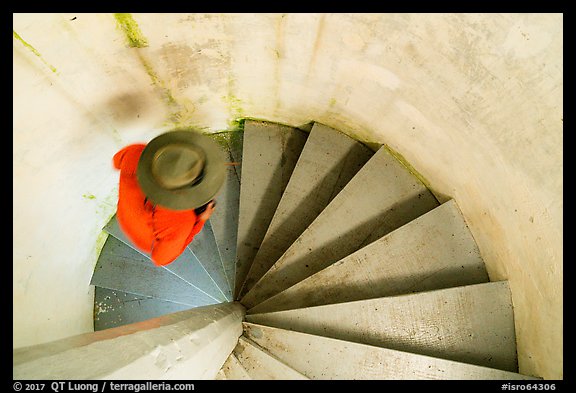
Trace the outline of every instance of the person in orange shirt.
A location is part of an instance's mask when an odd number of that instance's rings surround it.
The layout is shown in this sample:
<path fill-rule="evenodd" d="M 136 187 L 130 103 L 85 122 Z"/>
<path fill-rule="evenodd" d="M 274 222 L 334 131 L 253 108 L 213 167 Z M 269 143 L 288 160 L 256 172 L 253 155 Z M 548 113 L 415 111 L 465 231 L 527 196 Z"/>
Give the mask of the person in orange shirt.
<path fill-rule="evenodd" d="M 113 158 L 113 166 L 120 171 L 117 219 L 121 229 L 137 248 L 149 255 L 153 263 L 158 266 L 167 265 L 174 261 L 201 230 L 215 208 L 215 197 L 225 180 L 225 163 L 222 152 L 217 144 L 207 136 L 193 131 L 170 131 L 154 138 L 147 144 L 140 143 L 128 145 L 116 153 Z"/>

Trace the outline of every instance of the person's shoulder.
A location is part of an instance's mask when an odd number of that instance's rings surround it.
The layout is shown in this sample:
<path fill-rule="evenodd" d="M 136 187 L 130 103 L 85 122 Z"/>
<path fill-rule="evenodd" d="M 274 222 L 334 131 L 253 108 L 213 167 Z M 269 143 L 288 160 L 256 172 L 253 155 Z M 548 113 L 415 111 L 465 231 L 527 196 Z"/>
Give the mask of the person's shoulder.
<path fill-rule="evenodd" d="M 113 160 L 115 167 L 119 169 L 122 168 L 125 170 L 132 172 L 136 170 L 136 166 L 140 156 L 146 145 L 141 143 L 136 143 L 125 146 L 114 155 Z"/>
<path fill-rule="evenodd" d="M 142 143 L 135 143 L 126 146 L 119 151 L 120 152 L 125 151 L 123 152 L 137 153 L 141 153 L 144 149 L 146 146 L 146 144 Z"/>

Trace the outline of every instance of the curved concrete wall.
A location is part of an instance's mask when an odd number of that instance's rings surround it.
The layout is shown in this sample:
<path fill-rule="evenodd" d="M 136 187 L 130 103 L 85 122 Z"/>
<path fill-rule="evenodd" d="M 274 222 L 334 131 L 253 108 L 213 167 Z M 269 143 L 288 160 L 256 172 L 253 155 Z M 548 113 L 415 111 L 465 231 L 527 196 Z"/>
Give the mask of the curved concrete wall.
<path fill-rule="evenodd" d="M 147 140 L 173 126 L 193 126 L 209 133 L 231 128 L 238 117 L 251 117 L 299 126 L 314 120 L 341 130 L 370 144 L 388 144 L 414 169 L 441 200 L 456 199 L 480 247 L 492 280 L 509 279 L 515 308 L 520 372 L 550 378 L 563 378 L 562 326 L 563 288 L 563 123 L 563 14 L 14 14 L 13 167 L 14 180 L 13 241 L 14 347 L 37 344 L 92 330 L 92 298 L 89 282 L 103 239 L 100 230 L 115 211 L 117 173 L 111 167 L 111 156 L 125 144 Z"/>

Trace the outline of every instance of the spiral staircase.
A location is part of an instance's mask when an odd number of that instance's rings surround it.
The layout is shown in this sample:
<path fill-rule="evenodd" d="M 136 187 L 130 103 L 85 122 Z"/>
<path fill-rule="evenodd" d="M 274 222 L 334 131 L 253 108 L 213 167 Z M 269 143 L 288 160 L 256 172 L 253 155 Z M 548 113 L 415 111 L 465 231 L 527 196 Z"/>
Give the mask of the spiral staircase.
<path fill-rule="evenodd" d="M 218 206 L 203 230 L 176 261 L 164 267 L 155 267 L 146 255 L 133 248 L 119 228 L 114 216 L 104 229 L 109 235 L 101 253 L 90 284 L 95 286 L 94 331 L 117 327 L 193 308 L 238 301 L 246 308 L 242 334 L 218 374 L 216 379 L 488 379 L 507 380 L 535 378 L 518 373 L 513 306 L 507 281 L 491 282 L 475 242 L 454 199 L 442 203 L 384 146 L 372 149 L 336 129 L 316 122 L 299 128 L 264 121 L 246 120 L 242 131 L 210 134 L 228 154 L 227 179 L 217 198 Z"/>

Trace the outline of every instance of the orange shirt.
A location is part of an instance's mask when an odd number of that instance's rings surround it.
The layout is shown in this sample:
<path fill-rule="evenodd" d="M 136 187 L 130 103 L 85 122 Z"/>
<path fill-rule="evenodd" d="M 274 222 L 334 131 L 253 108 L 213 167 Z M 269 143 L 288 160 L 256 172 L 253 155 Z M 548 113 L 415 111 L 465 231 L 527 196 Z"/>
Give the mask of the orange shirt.
<path fill-rule="evenodd" d="M 113 164 L 115 168 L 120 170 L 119 195 L 117 214 L 117 219 L 120 227 L 133 244 L 151 257 L 154 264 L 158 266 L 166 265 L 174 261 L 184 251 L 186 247 L 193 239 L 195 235 L 201 231 L 204 225 L 204 221 L 198 219 L 194 209 L 188 210 L 173 210 L 154 204 L 146 198 L 137 181 L 136 172 L 139 158 L 146 145 L 142 144 L 135 144 L 125 147 L 113 156 Z"/>

